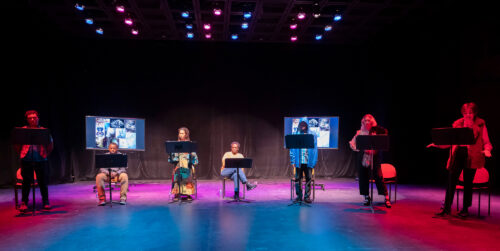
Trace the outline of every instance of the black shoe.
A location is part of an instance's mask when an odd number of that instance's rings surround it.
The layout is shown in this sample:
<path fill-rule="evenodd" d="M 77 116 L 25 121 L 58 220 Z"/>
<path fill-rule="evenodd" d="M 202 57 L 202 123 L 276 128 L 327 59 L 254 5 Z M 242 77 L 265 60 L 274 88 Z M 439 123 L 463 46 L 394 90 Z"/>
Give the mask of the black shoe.
<path fill-rule="evenodd" d="M 442 208 L 440 212 L 439 210 L 439 212 L 434 215 L 436 216 L 443 216 L 450 215 L 450 210 L 443 209 Z"/>
<path fill-rule="evenodd" d="M 246 185 L 248 191 L 249 191 L 257 187 L 257 185 L 255 184 L 251 184 L 253 183 L 248 182 Z"/>
<path fill-rule="evenodd" d="M 371 199 L 370 198 L 369 196 L 365 196 L 364 204 L 362 205 L 367 206 L 371 205 L 370 204 Z"/>
<path fill-rule="evenodd" d="M 462 209 L 458 214 L 458 216 L 465 218 L 469 216 L 468 209 Z"/>
<path fill-rule="evenodd" d="M 301 197 L 297 197 L 294 201 L 294 203 L 302 202 L 302 198 Z"/>
<path fill-rule="evenodd" d="M 386 198 L 385 203 L 386 208 L 391 208 L 392 207 L 391 203 L 389 199 L 387 199 Z"/>
<path fill-rule="evenodd" d="M 49 205 L 51 204 L 46 203 L 48 204 L 44 204 L 43 206 L 43 210 L 50 210 L 53 208 Z"/>
<path fill-rule="evenodd" d="M 236 200 L 240 198 L 239 196 L 239 192 L 235 192 L 234 196 L 232 197 Z"/>
<path fill-rule="evenodd" d="M 26 202 L 22 202 L 19 208 L 19 211 L 23 213 L 27 212 L 28 210 L 27 204 Z"/>
<path fill-rule="evenodd" d="M 305 203 L 310 204 L 312 203 L 312 200 L 309 198 L 305 198 L 304 201 Z"/>

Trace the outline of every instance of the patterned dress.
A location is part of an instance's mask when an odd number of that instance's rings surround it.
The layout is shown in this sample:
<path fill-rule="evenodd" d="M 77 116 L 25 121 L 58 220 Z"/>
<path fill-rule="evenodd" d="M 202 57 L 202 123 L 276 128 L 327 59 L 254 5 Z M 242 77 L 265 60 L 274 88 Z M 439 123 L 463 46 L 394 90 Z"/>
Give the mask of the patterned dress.
<path fill-rule="evenodd" d="M 171 163 L 175 163 L 176 165 L 172 175 L 172 188 L 171 193 L 177 195 L 177 194 L 184 195 L 191 195 L 195 193 L 196 189 L 192 180 L 194 169 L 194 165 L 198 164 L 197 154 L 195 152 L 191 153 L 171 153 L 168 161 Z M 180 190 L 179 187 L 179 182 L 180 184 Z"/>

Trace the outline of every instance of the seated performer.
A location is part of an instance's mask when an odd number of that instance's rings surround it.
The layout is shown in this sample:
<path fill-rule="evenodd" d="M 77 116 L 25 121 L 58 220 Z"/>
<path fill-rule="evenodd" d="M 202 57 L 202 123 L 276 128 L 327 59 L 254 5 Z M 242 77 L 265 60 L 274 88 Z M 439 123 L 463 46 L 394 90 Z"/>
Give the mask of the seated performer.
<path fill-rule="evenodd" d="M 441 216 L 449 215 L 451 212 L 451 208 L 457 183 L 460 175 L 463 171 L 464 188 L 463 207 L 458 215 L 464 217 L 468 217 L 468 209 L 472 203 L 472 189 L 474 177 L 477 169 L 485 166 L 485 157 L 491 157 L 492 144 L 489 139 L 485 121 L 477 116 L 478 110 L 476 103 L 464 103 L 461 109 L 462 117 L 453 123 L 453 128 L 463 128 L 467 127 L 472 129 L 474 134 L 474 143 L 471 145 L 462 145 L 458 146 L 454 145 L 448 160 L 446 168 L 449 171 L 444 206 L 436 215 Z M 445 149 L 451 146 L 439 145 L 432 143 L 426 147 L 436 147 Z"/>
<path fill-rule="evenodd" d="M 175 195 L 172 201 L 178 201 L 181 199 L 181 195 L 186 195 L 185 199 L 189 201 L 193 201 L 191 195 L 195 194 L 196 190 L 192 180 L 193 170 L 194 172 L 194 166 L 198 164 L 198 158 L 196 152 L 190 153 L 170 153 L 168 161 L 176 165 L 173 171 L 172 176 L 172 188 L 171 193 Z M 178 128 L 178 141 L 190 141 L 190 136 L 188 128 L 184 127 Z"/>
<path fill-rule="evenodd" d="M 359 135 L 382 135 L 387 134 L 387 130 L 385 128 L 378 126 L 374 117 L 368 113 L 361 119 L 361 128 L 356 133 L 349 143 L 352 150 L 356 152 L 355 162 L 358 170 L 360 195 L 363 195 L 365 200 L 364 205 L 368 206 L 373 198 L 369 198 L 369 184 L 372 155 L 373 155 L 373 173 L 377 189 L 379 195 L 385 195 L 385 206 L 391 209 L 391 205 L 386 185 L 383 182 L 383 178 L 381 168 L 381 152 L 378 151 L 366 150 L 361 151 L 356 148 L 356 137 Z"/>
<path fill-rule="evenodd" d="M 295 200 L 296 202 L 301 201 L 303 197 L 302 192 L 302 187 L 299 181 L 301 181 L 304 173 L 305 174 L 306 186 L 304 196 L 304 203 L 312 203 L 310 198 L 311 188 L 311 183 L 312 169 L 316 166 L 318 152 L 316 143 L 317 145 L 316 135 L 314 134 L 314 149 L 290 149 L 290 161 L 292 166 L 295 170 L 295 185 L 297 198 Z M 301 120 L 298 126 L 298 130 L 297 134 L 309 134 L 309 129 L 308 124 L 305 120 Z"/>
<path fill-rule="evenodd" d="M 50 210 L 51 208 L 49 201 L 48 183 L 49 179 L 49 175 L 48 156 L 51 152 L 53 148 L 53 141 L 50 135 L 50 144 L 46 146 L 40 145 L 16 145 L 15 147 L 21 159 L 21 174 L 23 178 L 22 187 L 22 195 L 21 204 L 19 208 L 20 212 L 25 212 L 29 209 L 27 206 L 32 183 L 34 182 L 34 172 L 38 178 L 38 183 L 42 197 L 43 205 L 43 209 Z M 38 112 L 34 110 L 30 110 L 24 114 L 29 125 L 22 128 L 38 128 L 43 129 L 43 127 L 39 126 L 39 121 Z"/>
<path fill-rule="evenodd" d="M 105 189 L 104 191 L 105 182 L 109 182 L 109 178 L 113 179 L 118 176 L 118 180 L 121 184 L 120 195 L 120 205 L 126 205 L 128 186 L 128 176 L 125 168 L 111 168 L 111 178 L 109 173 L 108 168 L 100 168 L 99 173 L 96 177 L 96 186 L 98 193 L 99 201 L 98 206 L 104 206 L 106 203 Z M 109 152 L 105 154 L 122 154 L 118 150 L 118 143 L 111 142 L 108 147 Z"/>
<path fill-rule="evenodd" d="M 225 168 L 225 160 L 228 158 L 244 158 L 244 156 L 240 153 L 239 152 L 240 144 L 236 141 L 231 143 L 231 151 L 224 154 L 222 158 L 221 176 L 233 179 L 234 181 L 234 191 L 235 189 L 234 197 L 235 199 L 239 198 L 239 185 L 237 181 L 237 179 L 238 179 L 236 174 L 237 170 L 236 168 Z M 247 182 L 247 179 L 243 171 L 243 169 L 239 169 L 239 179 L 244 186 L 246 183 L 247 190 L 251 190 L 255 188 L 258 185 Z"/>

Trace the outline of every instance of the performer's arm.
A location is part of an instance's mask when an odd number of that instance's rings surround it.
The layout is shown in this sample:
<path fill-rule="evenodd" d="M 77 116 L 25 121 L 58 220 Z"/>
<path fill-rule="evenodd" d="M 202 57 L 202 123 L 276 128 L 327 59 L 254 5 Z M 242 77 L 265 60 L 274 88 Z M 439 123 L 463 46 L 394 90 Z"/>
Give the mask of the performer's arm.
<path fill-rule="evenodd" d="M 493 148 L 489 138 L 487 130 L 486 125 L 483 126 L 483 131 L 482 135 L 483 139 L 483 144 L 484 142 L 483 149 L 484 149 L 483 152 L 486 157 L 491 157 L 491 152 L 492 148 Z"/>

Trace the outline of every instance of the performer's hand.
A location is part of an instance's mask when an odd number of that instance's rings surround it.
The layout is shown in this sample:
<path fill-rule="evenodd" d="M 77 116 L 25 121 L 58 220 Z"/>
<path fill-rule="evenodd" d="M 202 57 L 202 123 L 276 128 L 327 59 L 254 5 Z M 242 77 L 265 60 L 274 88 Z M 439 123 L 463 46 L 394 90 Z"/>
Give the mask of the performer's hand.
<path fill-rule="evenodd" d="M 295 168 L 296 168 L 295 164 L 292 164 L 292 167 Z"/>
<path fill-rule="evenodd" d="M 426 148 L 435 147 L 437 146 L 433 143 L 432 143 L 428 145 L 427 144 Z"/>
<path fill-rule="evenodd" d="M 112 172 L 111 174 L 111 178 L 115 178 L 117 175 L 117 173 L 116 172 Z"/>
<path fill-rule="evenodd" d="M 490 151 L 489 150 L 486 150 L 482 151 L 486 158 L 487 157 L 491 157 L 492 156 Z"/>

